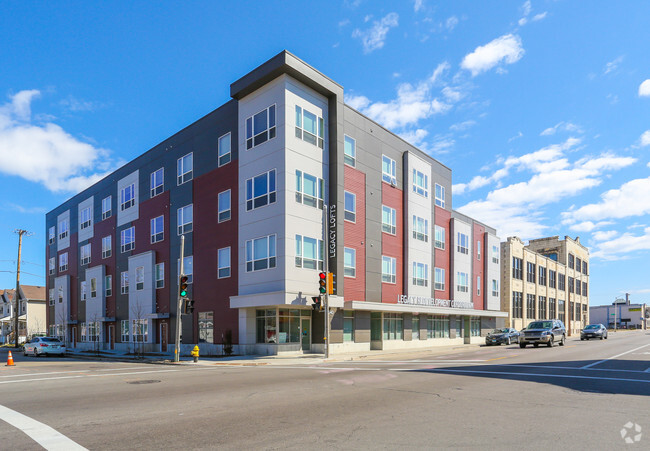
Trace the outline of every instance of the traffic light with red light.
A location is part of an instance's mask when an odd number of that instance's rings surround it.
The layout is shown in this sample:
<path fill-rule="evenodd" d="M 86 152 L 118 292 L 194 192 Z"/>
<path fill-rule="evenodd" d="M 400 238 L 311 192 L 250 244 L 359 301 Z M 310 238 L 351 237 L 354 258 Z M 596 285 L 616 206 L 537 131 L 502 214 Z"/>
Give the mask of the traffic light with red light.
<path fill-rule="evenodd" d="M 319 293 L 324 295 L 327 291 L 327 286 L 326 288 L 327 282 L 327 274 L 324 272 L 320 272 L 319 275 Z"/>

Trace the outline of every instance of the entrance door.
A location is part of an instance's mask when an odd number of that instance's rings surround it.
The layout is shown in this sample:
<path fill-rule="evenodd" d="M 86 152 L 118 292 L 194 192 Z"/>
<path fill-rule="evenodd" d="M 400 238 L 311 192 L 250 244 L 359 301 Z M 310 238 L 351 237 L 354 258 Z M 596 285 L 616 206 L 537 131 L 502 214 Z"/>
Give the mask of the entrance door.
<path fill-rule="evenodd" d="M 115 326 L 113 325 L 109 325 L 108 328 L 108 335 L 109 349 L 114 351 L 115 347 Z"/>
<path fill-rule="evenodd" d="M 301 318 L 301 347 L 302 351 L 310 351 L 311 336 L 310 323 L 310 318 Z"/>
<path fill-rule="evenodd" d="M 161 352 L 167 352 L 168 335 L 167 332 L 167 323 L 161 323 L 160 328 L 160 334 Z"/>
<path fill-rule="evenodd" d="M 464 343 L 468 345 L 471 341 L 470 317 L 465 317 L 463 318 L 464 324 Z"/>

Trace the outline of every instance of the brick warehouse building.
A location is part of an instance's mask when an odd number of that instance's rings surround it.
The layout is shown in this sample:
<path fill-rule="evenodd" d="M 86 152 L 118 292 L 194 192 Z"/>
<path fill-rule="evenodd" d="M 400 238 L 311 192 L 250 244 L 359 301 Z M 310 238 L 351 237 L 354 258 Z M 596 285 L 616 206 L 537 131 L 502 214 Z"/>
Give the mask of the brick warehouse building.
<path fill-rule="evenodd" d="M 504 325 L 507 313 L 500 311 L 499 267 L 500 249 L 495 230 L 451 209 L 451 170 L 342 102 L 343 88 L 285 50 L 231 85 L 231 100 L 48 213 L 48 323 L 50 334 L 65 337 L 71 347 L 128 350 L 137 345 L 149 351 L 173 352 L 181 234 L 185 236 L 185 273 L 190 276 L 189 296 L 195 301 L 194 314 L 182 316 L 183 347 L 199 344 L 203 353 L 218 353 L 230 333 L 236 354 L 323 352 L 324 313 L 312 309 L 312 299 L 318 292 L 318 275 L 326 259 L 336 278 L 335 294 L 329 300 L 335 311 L 331 319 L 330 352 L 377 350 L 476 342 L 492 328 Z"/>

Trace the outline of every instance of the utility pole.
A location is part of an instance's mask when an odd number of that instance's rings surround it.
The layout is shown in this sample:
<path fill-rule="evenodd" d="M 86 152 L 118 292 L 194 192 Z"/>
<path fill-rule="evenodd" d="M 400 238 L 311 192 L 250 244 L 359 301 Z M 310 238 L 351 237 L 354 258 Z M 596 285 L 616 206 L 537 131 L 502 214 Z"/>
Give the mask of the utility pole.
<path fill-rule="evenodd" d="M 180 295 L 180 286 L 179 286 L 177 302 L 176 325 L 175 348 L 174 362 L 179 362 L 180 352 L 181 326 L 181 310 L 182 298 Z M 181 234 L 180 255 L 180 263 L 179 276 L 176 281 L 180 284 L 180 279 L 184 274 L 184 246 L 185 236 Z"/>
<path fill-rule="evenodd" d="M 22 241 L 23 235 L 27 234 L 28 237 L 32 234 L 26 230 L 21 229 L 17 229 L 13 232 L 19 234 L 18 257 L 17 263 L 16 284 L 15 298 L 14 327 L 14 346 L 17 348 L 19 345 L 19 333 L 18 329 L 19 321 L 19 312 L 20 302 L 19 298 L 20 282 L 20 271 L 21 259 Z"/>

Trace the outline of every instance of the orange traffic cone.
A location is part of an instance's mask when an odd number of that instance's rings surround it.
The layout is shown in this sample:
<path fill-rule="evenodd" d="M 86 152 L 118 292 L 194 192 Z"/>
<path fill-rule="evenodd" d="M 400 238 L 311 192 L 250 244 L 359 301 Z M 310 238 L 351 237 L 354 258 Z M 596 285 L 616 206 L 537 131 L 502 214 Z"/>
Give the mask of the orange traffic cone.
<path fill-rule="evenodd" d="M 11 351 L 9 351 L 8 356 L 8 358 L 6 366 L 15 366 Z"/>

